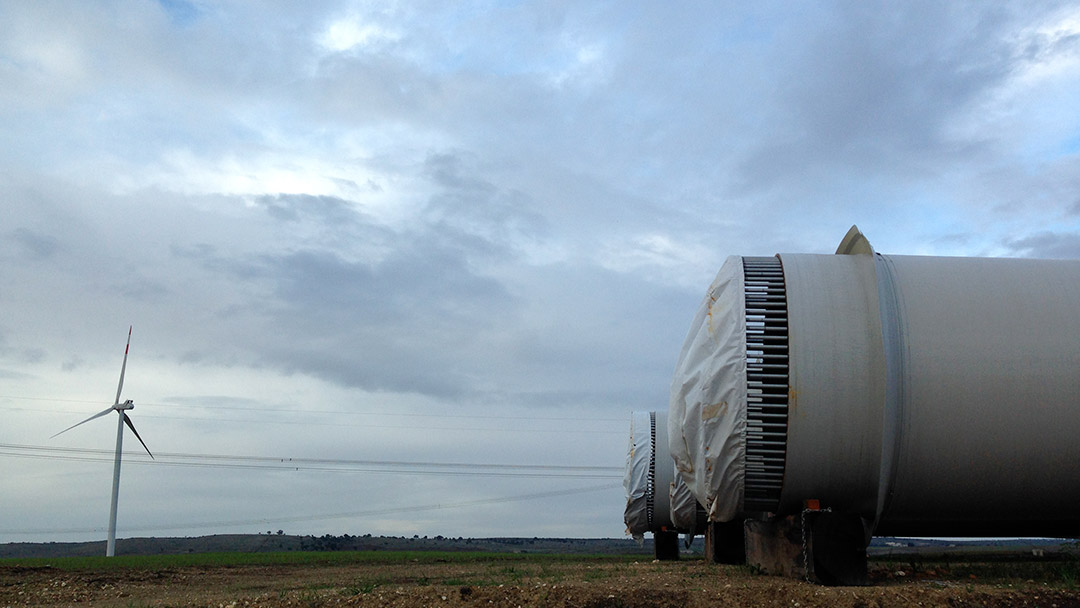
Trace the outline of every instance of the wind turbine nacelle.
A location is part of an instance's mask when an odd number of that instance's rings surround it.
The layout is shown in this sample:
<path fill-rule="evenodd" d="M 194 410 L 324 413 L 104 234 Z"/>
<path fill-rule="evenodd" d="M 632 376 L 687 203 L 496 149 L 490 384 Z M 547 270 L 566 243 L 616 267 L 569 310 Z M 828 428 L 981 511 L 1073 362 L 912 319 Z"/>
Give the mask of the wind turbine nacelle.
<path fill-rule="evenodd" d="M 811 500 L 832 511 L 861 517 L 869 530 L 884 535 L 969 536 L 1080 536 L 1080 353 L 1080 260 L 927 257 L 881 255 L 853 226 L 835 255 L 779 254 L 771 258 L 728 257 L 697 314 L 679 358 L 671 390 L 668 442 L 678 469 L 712 521 L 725 522 L 751 514 L 794 515 Z"/>
<path fill-rule="evenodd" d="M 114 406 L 114 409 L 119 410 L 131 410 L 135 408 L 134 404 L 132 400 L 126 400 L 124 403 Z"/>

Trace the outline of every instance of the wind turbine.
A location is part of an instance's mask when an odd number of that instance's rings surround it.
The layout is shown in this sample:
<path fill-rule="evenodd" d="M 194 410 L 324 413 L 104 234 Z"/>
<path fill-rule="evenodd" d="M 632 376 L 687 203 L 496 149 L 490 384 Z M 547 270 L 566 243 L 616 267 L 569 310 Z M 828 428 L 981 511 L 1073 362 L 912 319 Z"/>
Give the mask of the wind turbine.
<path fill-rule="evenodd" d="M 112 489 L 109 526 L 106 554 L 109 558 L 115 555 L 115 544 L 117 509 L 122 446 L 124 427 L 125 423 L 135 435 L 153 460 L 153 456 L 139 435 L 126 411 L 134 409 L 133 400 L 127 400 L 121 404 L 120 399 L 125 373 L 132 328 L 129 326 L 129 334 L 121 371 L 118 388 L 113 406 L 86 419 L 52 436 L 55 437 L 69 430 L 114 411 L 118 413 L 118 420 Z"/>

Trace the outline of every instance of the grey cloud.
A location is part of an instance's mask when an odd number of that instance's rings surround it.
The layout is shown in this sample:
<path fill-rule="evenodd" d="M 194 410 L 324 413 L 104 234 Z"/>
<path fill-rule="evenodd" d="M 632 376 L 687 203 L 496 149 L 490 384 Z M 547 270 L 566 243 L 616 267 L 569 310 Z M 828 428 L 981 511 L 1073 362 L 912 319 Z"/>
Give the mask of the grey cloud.
<path fill-rule="evenodd" d="M 475 274 L 458 252 L 438 242 L 412 242 L 375 265 L 348 262 L 332 254 L 313 251 L 300 251 L 278 258 L 264 258 L 265 269 L 271 272 L 283 301 L 303 307 L 310 306 L 323 313 L 362 316 L 376 321 L 399 321 L 417 317 L 431 321 L 443 318 L 457 322 L 480 319 L 479 310 L 506 297 L 505 291 L 497 282 Z"/>
<path fill-rule="evenodd" d="M 347 119 L 354 124 L 370 124 L 388 120 L 419 119 L 423 121 L 433 119 L 432 113 L 436 112 L 443 94 L 440 80 L 412 63 L 390 55 L 335 54 L 322 60 L 310 82 L 312 94 L 321 114 Z"/>
<path fill-rule="evenodd" d="M 1013 16 L 994 6 L 921 3 L 917 9 L 898 11 L 876 4 L 856 2 L 841 5 L 844 18 L 827 21 L 806 40 L 790 39 L 776 55 L 788 77 L 782 78 L 776 106 L 770 113 L 775 122 L 762 135 L 758 150 L 742 161 L 742 186 L 749 188 L 807 179 L 846 179 L 854 172 L 868 171 L 910 179 L 937 172 L 940 163 L 971 157 L 973 142 L 953 141 L 947 131 L 949 123 L 983 94 L 999 86 L 1012 71 L 1017 61 L 1001 32 L 1008 29 Z"/>
<path fill-rule="evenodd" d="M 463 160 L 457 155 L 445 153 L 432 155 L 427 158 L 425 165 L 426 172 L 436 183 L 449 190 L 458 191 L 469 194 L 478 195 L 482 198 L 490 198 L 495 192 L 494 186 L 476 177 L 463 175 Z"/>
<path fill-rule="evenodd" d="M 220 252 L 199 251 L 200 263 L 245 284 L 260 285 L 271 295 L 255 312 L 259 328 L 236 345 L 247 352 L 243 360 L 291 373 L 306 373 L 337 384 L 377 391 L 413 392 L 438 397 L 542 407 L 586 403 L 606 407 L 655 407 L 664 400 L 671 367 L 699 294 L 655 286 L 642 278 L 591 267 L 562 264 L 543 268 L 520 267 L 510 283 L 487 276 L 472 267 L 473 243 L 440 232 L 424 231 L 399 235 L 395 249 L 377 263 L 351 261 L 329 252 L 310 249 L 234 260 L 216 259 Z M 205 355 L 192 352 L 185 362 L 201 363 Z M 658 327 L 677 327 L 673 332 L 658 331 Z"/>
<path fill-rule="evenodd" d="M 654 284 L 637 275 L 619 273 L 584 264 L 556 264 L 533 269 L 518 279 L 518 289 L 532 296 L 522 305 L 521 326 L 505 330 L 497 370 L 507 381 L 500 386 L 508 398 L 535 406 L 582 403 L 611 408 L 656 408 L 666 403 L 670 375 L 687 327 L 702 294 Z"/>
<path fill-rule="evenodd" d="M 41 233 L 23 228 L 18 228 L 11 233 L 11 238 L 18 246 L 23 256 L 36 261 L 44 260 L 54 257 L 63 247 L 57 238 L 51 235 Z"/>
<path fill-rule="evenodd" d="M 323 195 L 291 194 L 257 196 L 256 203 L 264 207 L 271 216 L 277 219 L 287 221 L 298 221 L 303 217 L 311 217 L 328 224 L 349 223 L 356 223 L 358 213 L 352 204 L 341 198 Z"/>
<path fill-rule="evenodd" d="M 297 247 L 347 252 L 351 257 L 375 261 L 398 247 L 401 236 L 391 228 L 381 224 L 362 210 L 361 206 L 354 201 L 328 195 L 279 194 L 256 197 L 255 203 L 265 209 L 270 217 L 283 223 L 297 225 L 276 227 L 281 239 L 291 243 L 305 243 Z"/>
<path fill-rule="evenodd" d="M 966 188 L 971 191 L 972 202 L 982 214 L 1001 217 L 1005 235 L 1015 232 L 1014 224 L 1025 225 L 1028 217 L 1041 217 L 1052 219 L 1075 217 L 1080 214 L 1080 155 L 1072 154 L 1028 164 L 1016 163 L 996 164 L 989 167 L 983 172 L 973 176 Z"/>
<path fill-rule="evenodd" d="M 1020 51 L 1018 58 L 1028 62 L 1036 63 L 1056 54 L 1074 51 L 1080 48 L 1080 34 L 1073 33 L 1065 36 L 1052 37 L 1045 34 L 1033 36 L 1026 47 Z"/>
<path fill-rule="evenodd" d="M 197 365 L 208 361 L 208 354 L 203 351 L 188 350 L 190 351 L 185 351 L 179 354 L 177 361 L 181 364 L 190 364 Z"/>
<path fill-rule="evenodd" d="M 540 205 L 528 195 L 516 190 L 505 191 L 485 179 L 458 154 L 445 153 L 428 156 L 423 171 L 439 189 L 428 202 L 425 212 L 428 221 L 442 227 L 452 227 L 467 233 L 474 233 L 491 242 L 504 243 L 537 240 L 549 234 L 549 224 L 542 214 L 534 209 Z"/>
<path fill-rule="evenodd" d="M 41 362 L 45 357 L 45 351 L 39 348 L 33 347 L 22 347 L 9 345 L 8 334 L 12 333 L 4 328 L 0 328 L 0 359 L 11 363 L 24 364 L 31 364 Z M 18 376 L 8 376 L 13 378 Z"/>
<path fill-rule="evenodd" d="M 942 234 L 932 239 L 931 242 L 946 249 L 964 248 L 973 242 L 973 235 L 964 233 L 949 233 L 947 234 Z"/>
<path fill-rule="evenodd" d="M 165 284 L 156 280 L 146 278 L 138 280 L 128 280 L 123 283 L 114 286 L 113 289 L 124 296 L 133 300 L 148 303 L 160 300 L 168 296 L 172 293 L 169 287 Z"/>
<path fill-rule="evenodd" d="M 0 351 L 0 355 L 8 360 L 24 364 L 31 364 L 38 363 L 44 360 L 47 352 L 39 348 L 21 348 L 19 349 L 13 349 L 6 351 Z"/>
<path fill-rule="evenodd" d="M 1080 234 L 1074 233 L 1040 232 L 1029 236 L 1007 242 L 1005 245 L 1013 255 L 1021 257 L 1059 259 L 1080 259 Z"/>
<path fill-rule="evenodd" d="M 61 367 L 62 371 L 69 372 L 74 371 L 85 365 L 86 361 L 82 357 L 76 356 L 72 356 L 62 362 Z"/>
<path fill-rule="evenodd" d="M 207 243 L 194 243 L 196 244 L 175 245 L 171 246 L 170 251 L 172 255 L 178 258 L 192 262 L 213 273 L 224 273 L 237 280 L 251 280 L 259 278 L 263 273 L 260 264 L 255 260 L 249 257 L 240 257 L 227 255 L 220 247 Z"/>
<path fill-rule="evenodd" d="M 274 298 L 259 304 L 265 331 L 242 346 L 250 351 L 248 358 L 291 372 L 306 372 L 347 386 L 454 396 L 468 389 L 467 375 L 478 340 L 513 312 L 513 299 L 500 283 L 473 271 L 455 242 L 447 243 L 436 234 L 401 235 L 395 249 L 379 262 L 355 262 L 326 251 L 303 249 L 283 254 L 223 260 L 215 250 L 204 249 L 186 253 L 211 270 L 230 274 L 237 281 L 265 286 Z M 197 363 L 201 355 L 191 352 L 186 360 Z"/>
<path fill-rule="evenodd" d="M 384 190 L 382 186 L 371 178 L 366 179 L 362 184 L 354 180 L 336 177 L 329 179 L 343 189 L 349 191 L 354 191 L 374 193 L 384 192 Z"/>
<path fill-rule="evenodd" d="M 187 405 L 194 406 L 223 406 L 233 408 L 255 408 L 265 405 L 262 401 L 225 395 L 199 395 L 197 396 L 187 395 L 164 396 L 161 400 L 167 403 L 183 406 Z"/>

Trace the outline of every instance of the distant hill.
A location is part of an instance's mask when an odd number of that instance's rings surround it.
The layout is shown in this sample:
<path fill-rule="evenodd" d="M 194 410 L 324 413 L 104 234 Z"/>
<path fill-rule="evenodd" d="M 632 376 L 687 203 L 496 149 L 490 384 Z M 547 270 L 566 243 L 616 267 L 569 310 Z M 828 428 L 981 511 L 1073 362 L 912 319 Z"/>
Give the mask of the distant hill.
<path fill-rule="evenodd" d="M 367 535 L 359 536 L 347 535 L 301 536 L 281 534 L 234 534 L 192 537 L 158 538 L 154 537 L 117 539 L 116 549 L 117 555 L 143 555 L 230 552 L 334 551 L 467 551 L 535 553 L 594 554 L 639 554 L 651 556 L 653 551 L 651 538 L 641 547 L 633 539 L 513 538 L 388 537 Z M 105 540 L 90 542 L 56 543 L 14 543 L 0 544 L 0 558 L 99 556 L 105 554 Z M 700 550 L 700 539 L 696 544 Z"/>

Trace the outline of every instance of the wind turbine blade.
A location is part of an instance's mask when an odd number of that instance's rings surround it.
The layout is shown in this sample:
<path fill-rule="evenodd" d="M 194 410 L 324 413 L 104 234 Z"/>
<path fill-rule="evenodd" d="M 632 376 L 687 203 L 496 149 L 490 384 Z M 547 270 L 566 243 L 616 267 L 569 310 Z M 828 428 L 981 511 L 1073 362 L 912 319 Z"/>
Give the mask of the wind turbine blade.
<path fill-rule="evenodd" d="M 148 448 L 139 435 L 132 422 L 129 416 L 125 413 L 121 412 L 125 423 L 135 435 L 152 459 L 154 459 L 153 455 Z"/>
<path fill-rule="evenodd" d="M 132 326 L 129 326 L 129 333 L 122 366 L 117 393 L 114 405 L 119 405 L 126 367 L 126 361 L 127 361 L 131 335 L 132 330 Z"/>
<path fill-rule="evenodd" d="M 55 437 L 74 428 L 92 420 L 101 417 L 111 412 L 115 409 L 111 407 L 90 417 L 57 433 L 53 435 L 50 439 Z"/>

